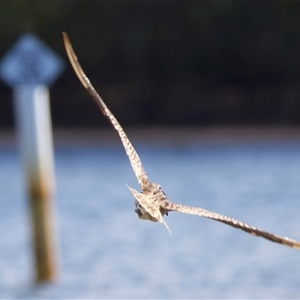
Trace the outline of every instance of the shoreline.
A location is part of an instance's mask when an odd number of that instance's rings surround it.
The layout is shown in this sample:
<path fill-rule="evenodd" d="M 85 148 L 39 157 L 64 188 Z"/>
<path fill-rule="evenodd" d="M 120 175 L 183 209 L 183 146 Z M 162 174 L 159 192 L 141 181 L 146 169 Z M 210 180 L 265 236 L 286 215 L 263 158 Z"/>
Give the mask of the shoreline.
<path fill-rule="evenodd" d="M 300 142 L 300 127 L 209 127 L 205 128 L 167 127 L 148 127 L 140 128 L 129 127 L 125 129 L 128 136 L 132 143 L 159 144 L 181 145 L 195 142 L 214 143 L 251 142 L 274 142 L 278 141 L 285 142 Z M 73 129 L 55 128 L 53 131 L 54 146 L 89 145 L 94 146 L 113 145 L 121 142 L 116 132 L 113 128 Z M 0 147 L 11 147 L 16 146 L 18 142 L 17 131 L 12 129 L 7 130 L 0 130 Z"/>

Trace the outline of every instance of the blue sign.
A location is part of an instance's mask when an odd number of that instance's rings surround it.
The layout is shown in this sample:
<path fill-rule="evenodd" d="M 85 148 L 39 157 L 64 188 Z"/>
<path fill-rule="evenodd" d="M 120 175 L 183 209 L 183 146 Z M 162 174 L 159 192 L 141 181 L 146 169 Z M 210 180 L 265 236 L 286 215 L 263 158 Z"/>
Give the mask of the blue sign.
<path fill-rule="evenodd" d="M 0 76 L 9 86 L 14 87 L 18 85 L 38 85 L 42 84 L 48 86 L 50 86 L 60 74 L 63 70 L 64 64 L 60 57 L 54 53 L 51 49 L 35 36 L 32 34 L 27 33 L 22 36 L 4 57 L 0 64 Z"/>

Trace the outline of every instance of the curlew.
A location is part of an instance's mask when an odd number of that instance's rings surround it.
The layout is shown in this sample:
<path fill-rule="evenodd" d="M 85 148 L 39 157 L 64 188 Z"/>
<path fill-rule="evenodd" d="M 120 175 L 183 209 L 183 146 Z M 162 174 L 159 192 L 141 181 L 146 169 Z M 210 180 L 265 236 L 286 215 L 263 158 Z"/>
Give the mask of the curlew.
<path fill-rule="evenodd" d="M 267 232 L 230 217 L 229 217 L 197 207 L 193 207 L 175 203 L 168 200 L 166 195 L 159 184 L 151 182 L 145 171 L 139 156 L 118 121 L 110 111 L 85 74 L 79 62 L 68 37 L 67 33 L 63 31 L 63 39 L 67 54 L 75 72 L 84 87 L 99 107 L 104 116 L 106 116 L 118 133 L 137 179 L 141 185 L 142 191 L 140 192 L 128 186 L 135 199 L 135 211 L 140 219 L 147 220 L 154 222 L 159 222 L 165 225 L 171 235 L 171 231 L 163 217 L 172 211 L 176 211 L 188 214 L 191 214 L 212 219 L 242 230 L 256 236 L 259 236 L 271 241 L 278 243 L 300 250 L 300 242 L 292 239 Z"/>

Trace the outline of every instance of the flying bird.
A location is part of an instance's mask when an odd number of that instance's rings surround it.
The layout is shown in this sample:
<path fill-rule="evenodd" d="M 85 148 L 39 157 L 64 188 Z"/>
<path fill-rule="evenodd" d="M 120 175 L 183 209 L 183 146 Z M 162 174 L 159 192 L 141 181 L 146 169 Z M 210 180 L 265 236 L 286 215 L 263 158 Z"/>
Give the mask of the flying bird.
<path fill-rule="evenodd" d="M 163 217 L 172 211 L 176 211 L 188 214 L 192 214 L 222 222 L 233 227 L 240 229 L 253 235 L 262 237 L 273 242 L 278 243 L 300 250 L 300 242 L 292 239 L 267 232 L 230 217 L 229 217 L 197 207 L 193 207 L 175 203 L 168 200 L 166 195 L 159 184 L 151 182 L 145 171 L 139 156 L 118 121 L 108 108 L 85 74 L 79 62 L 68 37 L 67 33 L 63 31 L 63 39 L 67 54 L 75 72 L 84 87 L 99 107 L 103 115 L 107 117 L 119 135 L 133 170 L 141 187 L 142 191 L 140 192 L 128 186 L 135 199 L 135 211 L 140 219 L 147 220 L 154 222 L 159 222 L 165 225 L 171 235 L 171 231 Z"/>

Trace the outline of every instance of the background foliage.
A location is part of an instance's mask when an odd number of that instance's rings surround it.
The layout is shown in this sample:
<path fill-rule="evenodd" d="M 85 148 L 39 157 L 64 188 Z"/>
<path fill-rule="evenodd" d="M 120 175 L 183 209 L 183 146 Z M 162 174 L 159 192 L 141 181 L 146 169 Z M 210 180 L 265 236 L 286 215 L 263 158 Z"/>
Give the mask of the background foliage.
<path fill-rule="evenodd" d="M 300 123 L 299 87 L 300 71 L 300 2 L 163 2 L 121 2 L 58 2 L 11 2 L 0 2 L 0 56 L 1 58 L 23 32 L 31 31 L 41 38 L 66 61 L 66 70 L 51 89 L 51 101 L 54 127 L 102 126 L 107 123 L 80 84 L 69 65 L 63 46 L 61 32 L 67 31 L 83 67 L 94 85 L 112 110 L 122 123 L 146 125 L 253 125 L 257 124 L 296 125 Z M 0 86 L 0 127 L 9 127 L 13 125 L 11 90 L 1 81 Z"/>

